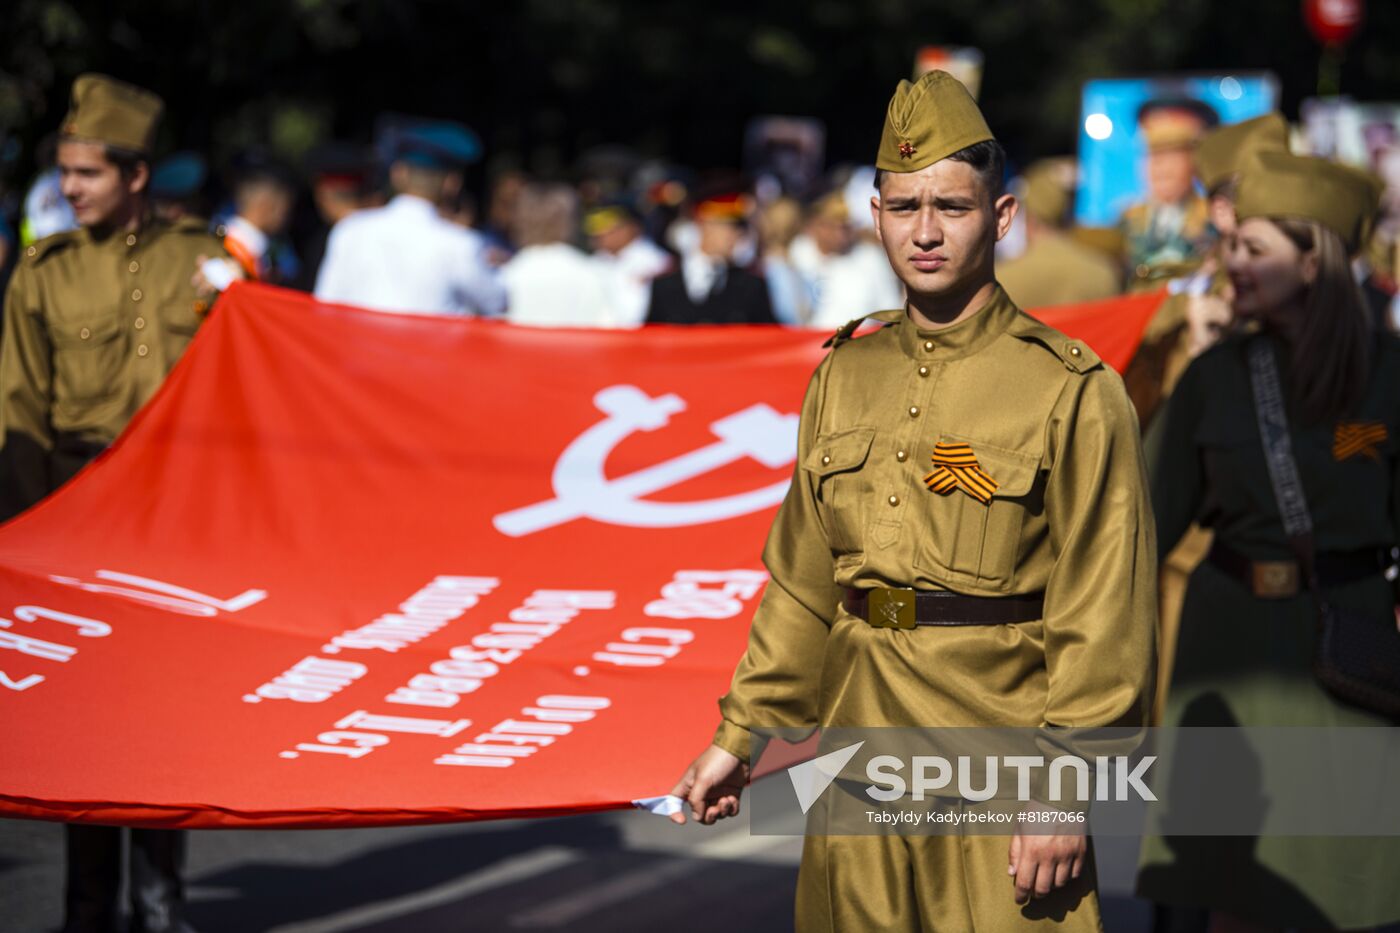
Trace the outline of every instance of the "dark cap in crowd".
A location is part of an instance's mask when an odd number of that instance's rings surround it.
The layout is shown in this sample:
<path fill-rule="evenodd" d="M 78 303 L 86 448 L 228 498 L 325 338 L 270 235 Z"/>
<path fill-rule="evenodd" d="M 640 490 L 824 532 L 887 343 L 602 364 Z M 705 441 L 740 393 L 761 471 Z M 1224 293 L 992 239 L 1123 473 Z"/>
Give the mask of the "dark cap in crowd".
<path fill-rule="evenodd" d="M 201 154 L 191 151 L 179 151 L 161 160 L 153 167 L 149 187 L 150 196 L 159 200 L 179 200 L 191 197 L 202 189 L 208 174 L 207 162 Z"/>
<path fill-rule="evenodd" d="M 465 125 L 449 121 L 434 121 L 409 127 L 402 132 L 395 148 L 395 159 L 426 167 L 447 170 L 460 169 L 480 159 L 483 149 L 479 137 Z"/>

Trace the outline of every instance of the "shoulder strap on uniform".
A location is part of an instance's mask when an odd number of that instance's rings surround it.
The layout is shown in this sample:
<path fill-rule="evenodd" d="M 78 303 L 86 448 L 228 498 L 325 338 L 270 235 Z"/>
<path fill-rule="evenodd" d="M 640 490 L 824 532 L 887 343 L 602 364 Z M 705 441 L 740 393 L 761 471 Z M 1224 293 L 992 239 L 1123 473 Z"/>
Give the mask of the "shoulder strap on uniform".
<path fill-rule="evenodd" d="M 856 318 L 846 323 L 824 343 L 823 347 L 837 347 L 851 338 L 864 322 L 871 319 L 886 323 L 895 323 L 904 318 L 904 310 L 887 310 L 873 313 Z"/>
<path fill-rule="evenodd" d="M 1079 374 L 1084 374 L 1102 366 L 1102 360 L 1089 346 L 1082 341 L 1071 338 L 1061 332 L 1042 323 L 1023 312 L 1008 330 L 1015 336 L 1038 344 L 1057 356 L 1069 371 Z"/>
<path fill-rule="evenodd" d="M 56 233 L 39 240 L 27 247 L 24 251 L 24 260 L 33 263 L 41 262 L 49 256 L 77 243 L 79 230 L 71 230 Z"/>

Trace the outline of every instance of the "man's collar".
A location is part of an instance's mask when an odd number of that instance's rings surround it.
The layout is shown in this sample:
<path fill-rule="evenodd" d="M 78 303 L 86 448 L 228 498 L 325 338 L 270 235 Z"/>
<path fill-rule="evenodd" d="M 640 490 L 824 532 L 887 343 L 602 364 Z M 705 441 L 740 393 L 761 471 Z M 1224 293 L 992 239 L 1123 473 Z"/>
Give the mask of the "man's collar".
<path fill-rule="evenodd" d="M 1019 310 L 998 283 L 985 304 L 964 320 L 944 328 L 926 329 L 916 325 L 906 309 L 904 319 L 898 323 L 901 349 L 912 359 L 941 361 L 971 355 L 989 344 L 1004 332 L 1017 317 Z"/>

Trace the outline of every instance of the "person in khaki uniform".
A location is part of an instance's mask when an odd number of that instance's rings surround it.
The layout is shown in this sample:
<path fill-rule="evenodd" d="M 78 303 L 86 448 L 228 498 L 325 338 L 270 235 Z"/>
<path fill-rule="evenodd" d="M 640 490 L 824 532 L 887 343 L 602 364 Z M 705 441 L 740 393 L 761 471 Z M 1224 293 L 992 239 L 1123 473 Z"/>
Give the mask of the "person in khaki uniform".
<path fill-rule="evenodd" d="M 1121 293 L 1121 285 L 1116 265 L 1101 251 L 1076 241 L 1067 232 L 1074 188 L 1074 164 L 1068 158 L 1042 160 L 1029 166 L 1023 175 L 1021 206 L 1025 216 L 1027 247 L 1021 256 L 997 264 L 996 276 L 1010 298 L 1020 307 L 1035 308 L 1105 299 Z"/>
<path fill-rule="evenodd" d="M 98 74 L 76 79 L 57 152 L 62 188 L 82 227 L 48 237 L 27 248 L 5 295 L 3 341 L 0 345 L 0 419 L 6 516 L 32 505 L 63 483 L 116 438 L 139 408 L 153 395 L 198 328 L 212 291 L 199 272 L 202 259 L 226 255 L 199 220 L 160 222 L 149 217 L 146 190 L 150 176 L 150 153 L 163 103 L 157 95 Z M 119 920 L 122 831 L 113 826 L 68 825 L 65 933 L 114 930 Z M 131 930 L 144 932 L 185 930 L 180 866 L 184 834 L 167 830 L 133 830 L 131 844 Z"/>
<path fill-rule="evenodd" d="M 150 150 L 163 104 L 156 95 L 102 76 L 85 74 L 74 82 L 71 109 L 63 124 L 58 158 L 63 190 L 77 213 L 81 228 L 42 239 L 25 250 L 5 295 L 3 341 L 0 345 L 0 451 L 5 463 L 4 491 L 0 495 L 0 517 L 8 517 L 30 506 L 62 484 L 115 439 L 138 409 L 152 396 L 188 344 L 206 312 L 211 289 L 194 284 L 202 257 L 224 257 L 224 250 L 199 219 L 160 222 L 149 215 L 146 189 L 150 175 Z"/>
<path fill-rule="evenodd" d="M 754 729 L 871 726 L 1093 727 L 1141 725 L 1152 687 L 1156 547 L 1136 422 L 1120 379 L 1085 346 L 1021 313 L 993 278 L 993 249 L 1015 216 L 1015 199 L 1001 192 L 1002 154 L 970 96 L 958 81 L 937 70 L 898 88 L 890 104 L 879 152 L 874 218 L 884 248 L 909 297 L 906 309 L 873 315 L 883 328 L 856 339 L 857 320 L 839 330 L 810 384 L 802 407 L 797 469 L 763 554 L 772 577 L 752 623 L 749 646 L 720 705 L 723 719 L 712 745 L 700 754 L 673 790 L 705 824 L 737 813 Z M 799 930 L 931 930 L 1101 929 L 1091 854 L 1084 836 L 808 836 L 799 873 L 796 918 Z M 891 588 L 913 588 L 915 609 L 906 627 L 883 627 L 868 608 Z"/>

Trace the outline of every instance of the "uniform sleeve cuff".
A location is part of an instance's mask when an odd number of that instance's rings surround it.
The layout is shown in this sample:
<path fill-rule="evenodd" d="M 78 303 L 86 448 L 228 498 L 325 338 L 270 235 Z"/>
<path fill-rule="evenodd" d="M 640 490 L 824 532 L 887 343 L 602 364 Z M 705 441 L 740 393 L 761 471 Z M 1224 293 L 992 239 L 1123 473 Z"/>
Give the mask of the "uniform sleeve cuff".
<path fill-rule="evenodd" d="M 751 750 L 751 734 L 748 730 L 729 721 L 724 719 L 714 735 L 713 744 L 736 756 L 742 761 L 748 763 Z"/>

